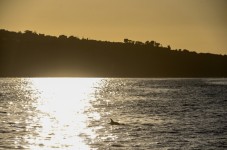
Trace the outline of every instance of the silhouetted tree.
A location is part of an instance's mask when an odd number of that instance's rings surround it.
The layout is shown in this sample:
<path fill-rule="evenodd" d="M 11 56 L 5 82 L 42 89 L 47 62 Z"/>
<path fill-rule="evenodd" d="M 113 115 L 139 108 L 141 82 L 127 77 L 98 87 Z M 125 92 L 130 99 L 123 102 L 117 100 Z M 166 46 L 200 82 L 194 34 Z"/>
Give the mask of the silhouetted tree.
<path fill-rule="evenodd" d="M 71 36 L 70 35 L 68 39 L 73 40 L 79 40 L 79 38 L 77 37 Z"/>
<path fill-rule="evenodd" d="M 132 40 L 126 39 L 124 39 L 124 43 L 127 43 L 134 44 L 136 43 Z"/>
<path fill-rule="evenodd" d="M 68 37 L 64 35 L 60 35 L 58 38 L 62 40 L 66 40 L 67 38 Z"/>
<path fill-rule="evenodd" d="M 155 47 L 153 46 L 155 46 L 155 41 L 150 41 L 151 46 Z"/>
<path fill-rule="evenodd" d="M 155 47 L 159 47 L 160 45 L 160 43 L 156 42 L 154 44 Z"/>
<path fill-rule="evenodd" d="M 128 43 L 130 41 L 128 39 L 124 39 L 124 43 Z"/>
<path fill-rule="evenodd" d="M 143 45 L 145 43 L 138 41 L 136 41 L 135 44 L 139 45 Z"/>

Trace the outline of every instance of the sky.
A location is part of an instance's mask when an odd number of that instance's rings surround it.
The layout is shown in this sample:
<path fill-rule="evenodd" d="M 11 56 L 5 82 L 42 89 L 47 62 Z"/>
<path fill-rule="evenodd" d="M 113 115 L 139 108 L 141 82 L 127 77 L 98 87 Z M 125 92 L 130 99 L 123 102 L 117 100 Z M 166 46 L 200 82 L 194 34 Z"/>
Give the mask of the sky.
<path fill-rule="evenodd" d="M 220 54 L 227 54 L 227 49 L 226 45 L 227 39 L 227 0 L 0 0 L 0 28 L 12 31 L 22 31 L 29 30 L 50 35 L 55 35 L 57 36 L 62 34 L 99 40 L 110 41 L 118 41 L 123 42 L 123 38 L 144 42 L 153 40 L 159 42 L 164 46 L 170 45 L 174 49 L 187 49 L 191 51 Z"/>

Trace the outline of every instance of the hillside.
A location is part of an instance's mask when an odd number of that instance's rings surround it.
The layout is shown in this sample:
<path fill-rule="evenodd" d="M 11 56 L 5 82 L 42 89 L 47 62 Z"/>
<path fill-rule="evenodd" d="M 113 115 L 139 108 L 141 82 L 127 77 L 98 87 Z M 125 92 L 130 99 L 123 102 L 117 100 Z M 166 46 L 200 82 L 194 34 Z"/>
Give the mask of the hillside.
<path fill-rule="evenodd" d="M 139 41 L 133 41 L 128 39 L 124 39 L 124 42 L 116 42 L 100 41 L 88 39 L 82 39 L 72 36 L 69 37 L 62 35 L 58 37 L 41 34 L 29 31 L 25 31 L 24 33 L 7 31 L 2 29 L 0 32 L 0 77 L 56 77 L 60 76 L 65 77 L 227 77 L 227 56 L 212 54 L 191 52 L 187 50 L 172 50 L 170 46 L 166 47 L 162 47 L 160 43 L 153 41 L 148 41 L 144 43 Z"/>

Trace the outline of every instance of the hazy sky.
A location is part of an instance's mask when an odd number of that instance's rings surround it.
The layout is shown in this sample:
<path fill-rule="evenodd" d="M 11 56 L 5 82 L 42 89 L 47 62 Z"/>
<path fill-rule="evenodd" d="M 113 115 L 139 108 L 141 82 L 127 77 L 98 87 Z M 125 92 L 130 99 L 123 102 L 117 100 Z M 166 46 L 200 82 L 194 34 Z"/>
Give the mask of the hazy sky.
<path fill-rule="evenodd" d="M 150 40 L 154 40 L 163 44 L 163 46 L 169 45 L 173 48 L 182 49 L 187 49 L 199 52 L 208 52 L 222 54 L 227 54 L 227 0 L 0 0 L 0 28 L 16 31 L 32 30 L 41 33 L 56 35 L 63 34 L 100 40 L 117 41 L 121 41 L 125 38 L 142 41 Z"/>

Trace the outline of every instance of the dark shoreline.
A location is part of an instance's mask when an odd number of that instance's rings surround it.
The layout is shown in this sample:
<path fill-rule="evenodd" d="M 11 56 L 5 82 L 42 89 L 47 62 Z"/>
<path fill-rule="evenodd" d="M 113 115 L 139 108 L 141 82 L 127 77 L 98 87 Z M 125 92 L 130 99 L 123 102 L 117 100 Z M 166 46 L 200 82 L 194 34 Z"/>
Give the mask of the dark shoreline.
<path fill-rule="evenodd" d="M 116 42 L 100 41 L 88 39 L 82 39 L 72 36 L 68 37 L 64 35 L 58 37 L 36 33 L 29 31 L 25 31 L 24 33 L 7 31 L 2 29 L 0 32 L 0 77 L 98 77 L 121 78 L 222 78 L 227 77 L 227 55 L 221 55 L 206 53 L 198 53 L 187 50 L 173 50 L 170 46 L 164 47 L 159 43 L 155 41 L 146 41 L 145 43 L 138 41 L 133 41 L 128 39 L 124 39 L 124 42 Z"/>

